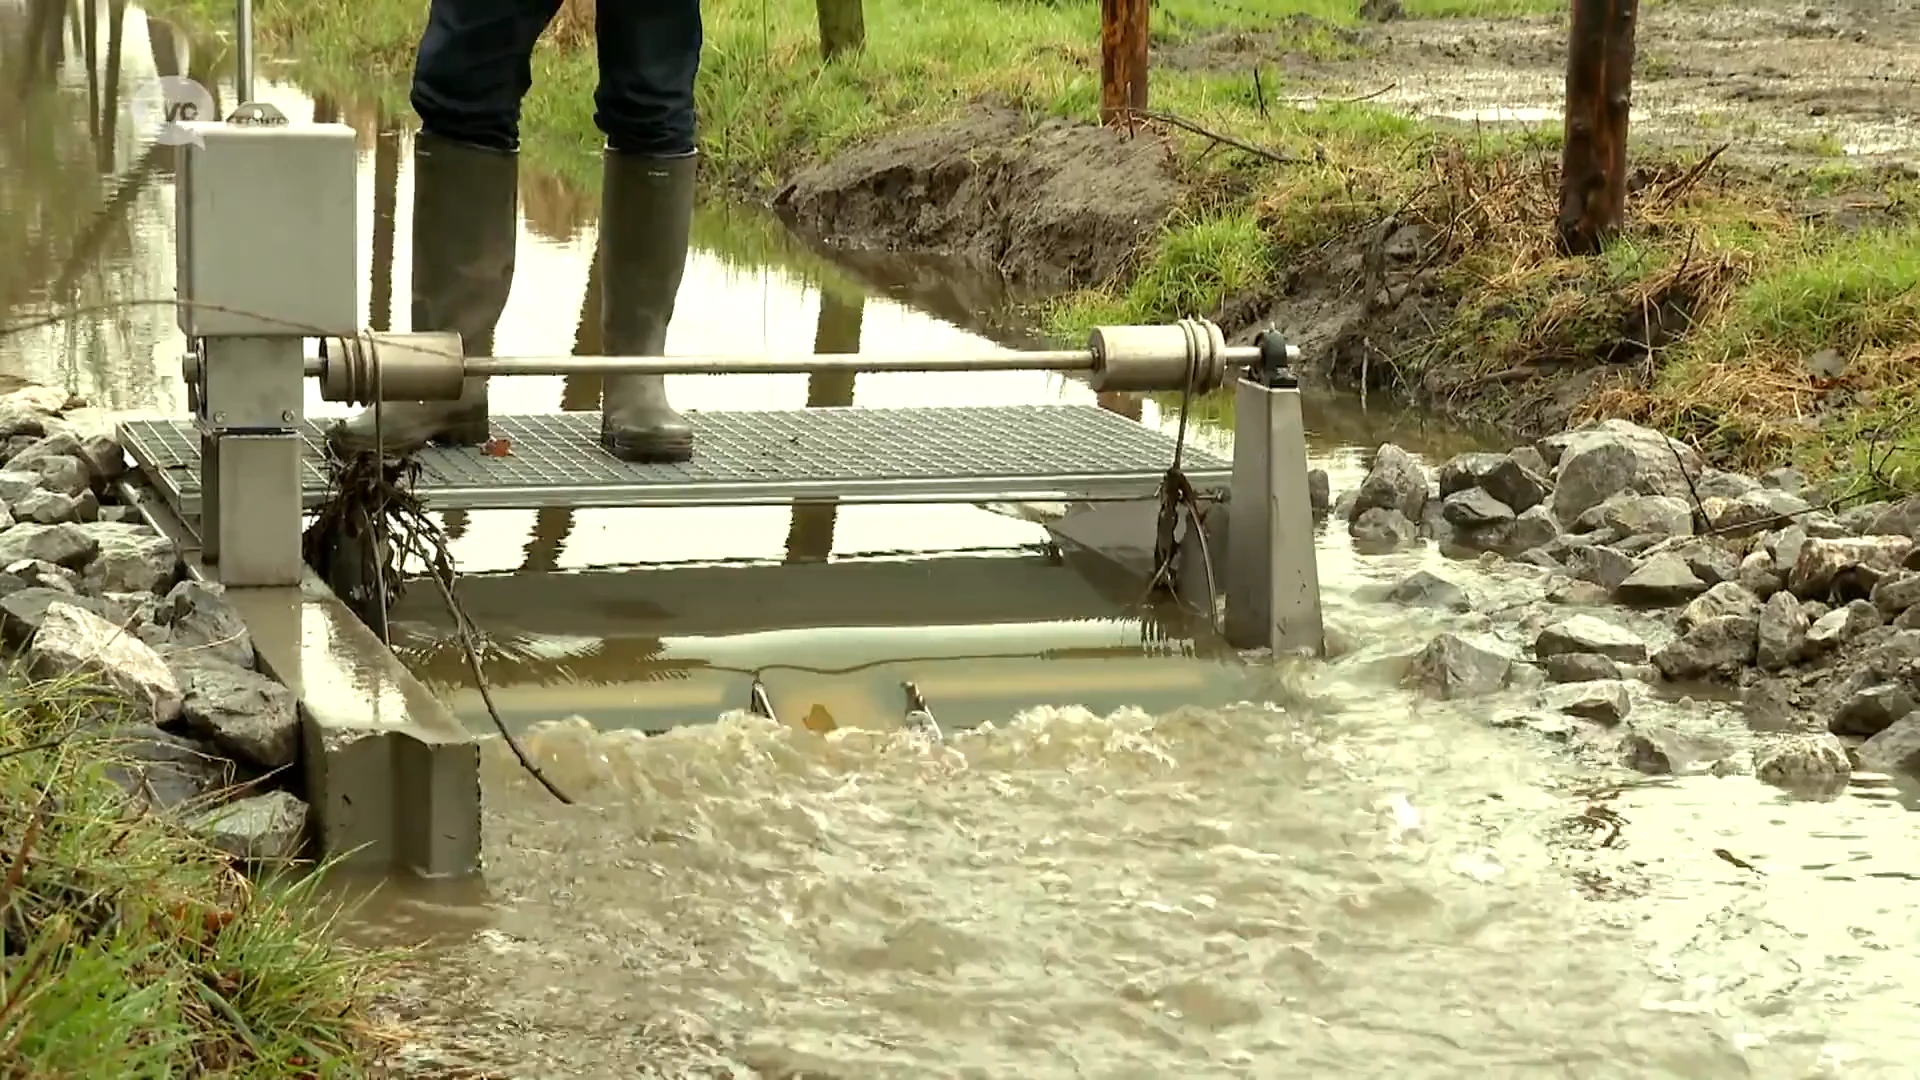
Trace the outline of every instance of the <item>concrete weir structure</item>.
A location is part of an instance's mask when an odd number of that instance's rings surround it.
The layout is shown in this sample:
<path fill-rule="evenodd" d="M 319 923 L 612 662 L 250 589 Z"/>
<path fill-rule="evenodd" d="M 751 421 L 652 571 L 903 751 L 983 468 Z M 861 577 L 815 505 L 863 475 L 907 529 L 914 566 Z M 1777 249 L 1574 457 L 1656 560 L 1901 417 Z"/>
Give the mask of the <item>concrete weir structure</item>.
<path fill-rule="evenodd" d="M 1178 550 L 1181 503 L 1234 509 L 1210 545 L 1226 610 L 1226 638 L 1235 648 L 1319 652 L 1322 630 L 1303 419 L 1291 364 L 1299 353 L 1272 331 L 1235 347 L 1208 321 L 1095 328 L 1083 349 L 972 354 L 533 357 L 468 356 L 458 334 L 372 332 L 359 327 L 357 157 L 353 129 L 341 124 L 293 124 L 269 106 L 245 102 L 226 121 L 184 123 L 176 175 L 178 320 L 191 345 L 183 364 L 193 419 L 125 421 L 116 435 L 137 468 L 117 485 L 122 499 L 179 552 L 190 578 L 220 587 L 221 602 L 246 628 L 261 667 L 298 701 L 302 769 L 321 852 L 363 865 L 450 876 L 478 870 L 480 803 L 476 741 L 303 562 L 302 516 L 332 497 L 322 433 L 304 417 L 307 378 L 318 379 L 323 399 L 368 404 L 449 399 L 473 376 L 1045 370 L 1084 377 L 1097 392 L 1185 391 L 1189 396 L 1234 386 L 1238 432 L 1231 461 L 1089 404 L 692 413 L 699 451 L 689 464 L 622 463 L 599 447 L 595 417 L 575 414 L 494 417 L 495 448 L 434 447 L 416 454 L 417 494 L 430 510 L 893 503 L 1058 502 L 1095 516 L 1104 505 L 1160 502 L 1162 512 L 1054 524 L 1055 535 L 1094 550 L 1128 549 L 1156 563 Z"/>

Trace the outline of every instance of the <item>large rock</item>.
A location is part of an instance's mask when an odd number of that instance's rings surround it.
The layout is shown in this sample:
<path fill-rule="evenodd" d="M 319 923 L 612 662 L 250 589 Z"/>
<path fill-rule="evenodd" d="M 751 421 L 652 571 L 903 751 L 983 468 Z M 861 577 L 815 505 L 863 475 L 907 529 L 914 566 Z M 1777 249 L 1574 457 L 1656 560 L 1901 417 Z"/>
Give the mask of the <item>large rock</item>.
<path fill-rule="evenodd" d="M 309 812 L 308 805 L 286 791 L 275 791 L 242 799 L 199 815 L 190 822 L 192 830 L 213 846 L 235 859 L 248 863 L 269 863 L 293 858 L 299 854 L 304 842 Z"/>
<path fill-rule="evenodd" d="M 1481 452 L 1469 452 L 1454 456 L 1441 465 L 1437 474 L 1437 482 L 1440 496 L 1444 498 L 1461 491 L 1481 486 L 1485 476 L 1507 459 L 1507 455 Z"/>
<path fill-rule="evenodd" d="M 1442 504 L 1442 516 L 1448 523 L 1464 529 L 1475 529 L 1512 521 L 1516 515 L 1513 509 L 1500 502 L 1483 489 L 1476 487 L 1459 491 L 1445 497 Z"/>
<path fill-rule="evenodd" d="M 1734 576 L 1735 580 L 1762 599 L 1769 598 L 1786 587 L 1786 575 L 1778 570 L 1770 553 L 1762 549 L 1756 549 L 1748 554 L 1740 563 Z"/>
<path fill-rule="evenodd" d="M 1882 620 L 1876 607 L 1866 600 L 1856 600 L 1821 615 L 1813 621 L 1807 632 L 1803 650 L 1804 658 L 1817 658 L 1832 652 L 1882 625 Z M 0 599 L 0 608 L 4 607 L 6 601 Z"/>
<path fill-rule="evenodd" d="M 1625 719 L 1630 709 L 1630 700 L 1625 684 L 1618 681 L 1586 681 L 1554 687 L 1547 692 L 1548 705 L 1561 712 L 1610 725 Z"/>
<path fill-rule="evenodd" d="M 300 728 L 296 698 L 286 686 L 257 672 L 219 662 L 183 665 L 176 670 L 184 690 L 182 713 L 187 729 L 241 760 L 267 771 L 293 765 L 300 750 Z"/>
<path fill-rule="evenodd" d="M 1732 582 L 1724 582 L 1713 586 L 1685 606 L 1677 620 L 1676 627 L 1682 634 L 1711 619 L 1726 616 L 1758 618 L 1761 608 L 1760 600 L 1744 587 Z"/>
<path fill-rule="evenodd" d="M 1683 603 L 1706 592 L 1708 588 L 1678 555 L 1663 552 L 1649 557 L 1621 582 L 1614 592 L 1615 597 L 1623 603 L 1642 606 L 1669 606 Z"/>
<path fill-rule="evenodd" d="M 1624 536 L 1653 536 L 1662 538 L 1691 535 L 1693 531 L 1692 506 L 1684 499 L 1673 496 L 1621 493 L 1610 497 L 1582 515 L 1576 523 L 1576 531 L 1589 532 L 1598 529 L 1610 529 Z"/>
<path fill-rule="evenodd" d="M 1779 670 L 1798 662 L 1805 653 L 1807 637 L 1811 624 L 1800 602 L 1788 592 L 1779 592 L 1771 596 L 1760 609 L 1757 627 L 1756 662 L 1762 669 Z"/>
<path fill-rule="evenodd" d="M 1622 744 L 1622 762 L 1635 770 L 1650 775 L 1682 774 L 1724 758 L 1728 752 L 1728 746 L 1716 737 L 1681 730 L 1669 724 L 1636 720 L 1630 725 Z"/>
<path fill-rule="evenodd" d="M 42 677 L 83 679 L 114 691 L 138 712 L 134 719 L 163 726 L 180 717 L 183 695 L 172 671 L 149 646 L 122 628 L 67 600 L 50 604 L 25 654 L 33 671 Z"/>
<path fill-rule="evenodd" d="M 254 668 L 257 662 L 255 647 L 243 618 L 226 597 L 224 587 L 218 584 L 187 580 L 174 586 L 156 608 L 146 639 L 170 656 L 192 653 L 205 654 L 242 668 Z"/>
<path fill-rule="evenodd" d="M 1569 573 L 1576 578 L 1596 584 L 1612 593 L 1635 571 L 1635 563 L 1632 557 L 1611 547 L 1600 545 L 1571 548 L 1564 561 Z"/>
<path fill-rule="evenodd" d="M 1549 681 L 1560 684 L 1617 680 L 1621 677 L 1620 667 L 1616 661 L 1602 655 L 1589 653 L 1559 653 L 1542 658 L 1540 666 Z"/>
<path fill-rule="evenodd" d="M 1885 617 L 1890 619 L 1920 604 L 1920 572 L 1901 570 L 1882 578 L 1872 589 L 1869 598 Z"/>
<path fill-rule="evenodd" d="M 1852 768 L 1845 746 L 1834 736 L 1827 734 L 1794 734 L 1770 741 L 1756 752 L 1754 758 L 1754 775 L 1763 782 L 1793 790 L 1818 789 L 1828 790 L 1844 785 L 1851 774 Z"/>
<path fill-rule="evenodd" d="M 98 555 L 86 568 L 85 580 L 90 592 L 158 592 L 168 587 L 179 575 L 179 555 L 172 542 L 146 525 L 102 521 L 79 526 L 96 543 Z"/>
<path fill-rule="evenodd" d="M 1920 775 L 1920 713 L 1909 713 L 1866 740 L 1858 749 L 1858 755 L 1862 768 L 1889 775 L 1914 777 Z"/>
<path fill-rule="evenodd" d="M 1734 537 L 1748 536 L 1780 526 L 1811 509 L 1808 503 L 1796 495 L 1782 491 L 1762 488 L 1754 490 L 1733 498 L 1703 497 L 1702 508 L 1711 528 L 1718 534 Z"/>
<path fill-rule="evenodd" d="M 1359 489 L 1351 514 L 1356 520 L 1370 509 L 1396 510 L 1409 521 L 1419 521 L 1429 495 L 1429 486 L 1426 472 L 1412 454 L 1388 442 L 1378 449 L 1371 469 Z"/>
<path fill-rule="evenodd" d="M 1649 429 L 1620 420 L 1609 420 L 1541 440 L 1540 451 L 1554 467 L 1554 490 L 1550 505 L 1558 521 L 1575 521 L 1588 510 L 1621 492 L 1690 497 L 1686 476 L 1700 473 L 1702 466 L 1698 454 L 1685 445 Z"/>
<path fill-rule="evenodd" d="M 125 622 L 126 614 L 111 602 L 101 598 L 76 595 L 69 587 L 32 586 L 13 589 L 0 596 L 0 639 L 14 649 L 24 648 L 41 628 L 52 605 L 62 603 L 81 607 L 115 627 Z M 7 575 L 17 582 L 21 579 Z"/>
<path fill-rule="evenodd" d="M 1449 632 L 1435 638 L 1415 660 L 1409 674 L 1410 681 L 1447 700 L 1489 693 L 1505 687 L 1513 667 L 1512 657 Z"/>
<path fill-rule="evenodd" d="M 1396 584 L 1387 595 L 1389 600 L 1402 606 L 1439 609 L 1463 612 L 1471 609 L 1471 603 L 1465 591 L 1458 585 L 1442 577 L 1423 570 L 1413 573 Z"/>
<path fill-rule="evenodd" d="M 1877 735 L 1919 707 L 1909 689 L 1897 683 L 1880 683 L 1861 690 L 1845 700 L 1829 720 L 1828 730 L 1835 735 L 1866 737 Z"/>
<path fill-rule="evenodd" d="M 1397 509 L 1374 507 L 1360 512 L 1349 525 L 1349 533 L 1357 550 L 1369 554 L 1384 553 L 1417 541 L 1419 533 L 1418 526 Z"/>
<path fill-rule="evenodd" d="M 235 766 L 201 742 L 167 733 L 149 724 L 123 724 L 99 730 L 97 736 L 108 743 L 106 774 L 137 801 L 167 812 L 209 800 L 230 787 L 236 780 Z"/>
<path fill-rule="evenodd" d="M 100 544 L 85 526 L 73 524 L 48 525 L 25 523 L 16 525 L 0 533 L 0 566 L 26 560 L 35 560 L 75 569 L 83 568 L 99 554 Z"/>
<path fill-rule="evenodd" d="M 1570 654 L 1590 654 L 1621 662 L 1640 663 L 1647 659 L 1648 651 L 1644 642 L 1627 630 L 1595 616 L 1580 614 L 1557 622 L 1543 629 L 1534 642 L 1535 657 L 1541 659 Z"/>
<path fill-rule="evenodd" d="M 1722 616 L 1704 621 L 1654 654 L 1652 662 L 1664 677 L 1674 681 L 1730 676 L 1754 661 L 1757 638 L 1757 618 L 1743 616 Z"/>
<path fill-rule="evenodd" d="M 1845 600 L 1868 595 L 1880 579 L 1901 568 L 1902 562 L 1915 545 L 1910 537 L 1870 536 L 1830 539 L 1808 538 L 1800 547 L 1788 578 L 1788 587 L 1801 598 Z"/>

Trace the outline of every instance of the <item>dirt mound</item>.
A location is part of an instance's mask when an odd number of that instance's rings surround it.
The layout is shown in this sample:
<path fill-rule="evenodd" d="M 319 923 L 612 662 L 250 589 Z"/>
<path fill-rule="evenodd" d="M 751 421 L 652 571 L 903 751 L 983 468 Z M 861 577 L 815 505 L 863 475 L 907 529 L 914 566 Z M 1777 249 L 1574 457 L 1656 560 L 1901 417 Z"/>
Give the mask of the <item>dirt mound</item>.
<path fill-rule="evenodd" d="M 880 139 L 802 172 L 777 195 L 774 205 L 791 224 L 833 246 L 912 250 L 980 260 L 998 269 L 1019 295 L 1038 295 L 1088 285 L 1114 277 L 1134 250 L 1170 213 L 1179 194 L 1168 152 L 1160 141 L 1062 121 L 1033 124 L 1017 112 L 980 108 L 950 123 Z"/>

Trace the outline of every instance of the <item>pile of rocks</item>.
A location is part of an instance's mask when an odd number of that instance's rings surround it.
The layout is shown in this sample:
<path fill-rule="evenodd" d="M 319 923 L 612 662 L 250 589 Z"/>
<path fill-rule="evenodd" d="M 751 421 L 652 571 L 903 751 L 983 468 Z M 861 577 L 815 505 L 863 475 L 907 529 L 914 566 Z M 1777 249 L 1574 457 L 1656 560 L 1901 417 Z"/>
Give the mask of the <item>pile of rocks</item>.
<path fill-rule="evenodd" d="M 1827 497 L 1790 469 L 1757 478 L 1708 468 L 1690 447 L 1643 427 L 1614 419 L 1557 435 L 1503 454 L 1464 454 L 1446 462 L 1433 479 L 1413 456 L 1391 444 L 1379 448 L 1363 483 L 1332 506 L 1361 551 L 1386 551 L 1426 537 L 1450 552 L 1537 568 L 1548 600 L 1563 606 L 1632 608 L 1656 629 L 1638 633 L 1599 613 L 1544 617 L 1525 659 L 1450 633 L 1436 639 L 1413 667 L 1416 679 L 1450 698 L 1539 680 L 1559 712 L 1604 723 L 1619 722 L 1629 709 L 1621 679 L 1638 677 L 1656 684 L 1721 684 L 1741 689 L 1751 727 L 1779 734 L 1755 754 L 1755 773 L 1776 782 L 1843 778 L 1854 765 L 1885 773 L 1920 772 L 1920 498 L 1827 511 Z M 1393 591 L 1399 602 L 1459 608 L 1456 587 L 1431 575 L 1414 575 Z M 1655 772 L 1671 764 L 1657 740 L 1629 740 L 1629 761 Z"/>
<path fill-rule="evenodd" d="M 0 396 L 0 639 L 18 677 L 73 680 L 101 735 L 114 741 L 114 778 L 154 812 L 177 816 L 195 831 L 240 860 L 272 859 L 298 852 L 307 833 L 308 807 L 299 797 L 301 740 L 295 698 L 287 688 L 258 670 L 254 646 L 242 620 L 217 586 L 186 580 L 175 545 L 126 506 L 115 505 L 115 486 L 128 464 L 112 434 L 112 417 L 58 391 L 35 387 Z"/>

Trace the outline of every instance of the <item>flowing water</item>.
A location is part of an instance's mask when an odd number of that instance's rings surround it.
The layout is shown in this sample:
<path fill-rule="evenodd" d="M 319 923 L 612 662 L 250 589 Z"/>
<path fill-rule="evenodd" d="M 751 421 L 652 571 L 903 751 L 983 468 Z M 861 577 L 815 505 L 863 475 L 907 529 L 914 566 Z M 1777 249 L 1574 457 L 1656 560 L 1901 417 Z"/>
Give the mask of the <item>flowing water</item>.
<path fill-rule="evenodd" d="M 1741 775 L 1639 780 L 1536 711 L 1528 693 L 1445 704 L 1400 689 L 1406 658 L 1442 627 L 1520 640 L 1542 588 L 1524 569 L 1445 562 L 1430 550 L 1361 558 L 1334 529 L 1319 547 L 1337 659 L 1316 665 L 1249 665 L 1144 627 L 1115 593 L 1044 557 L 1037 525 L 980 509 L 862 507 L 818 510 L 475 513 L 451 522 L 475 615 L 502 648 L 489 664 L 509 721 L 581 806 L 558 807 L 489 744 L 484 883 L 384 890 L 354 928 L 373 941 L 428 942 L 393 1004 L 423 1043 L 519 1077 L 717 1075 L 723 1061 L 771 1075 L 863 1077 L 1910 1077 L 1920 1044 L 1912 882 L 1917 820 L 1888 787 L 1865 777 L 1834 801 L 1796 802 Z M 131 8 L 46 9 L 0 0 L 0 93 L 22 97 L 0 113 L 0 224 L 15 255 L 0 277 L 9 311 L 166 297 L 171 287 L 169 164 L 114 106 L 130 81 L 179 70 L 216 83 L 186 39 Z M 704 209 L 670 344 L 675 351 L 860 344 L 892 349 L 966 340 L 980 283 L 862 276 L 824 262 L 748 210 Z M 0 340 L 0 374 L 64 384 L 116 408 L 182 412 L 178 335 L 165 308 L 120 306 Z M 504 353 L 567 352 L 591 290 L 592 205 L 556 184 L 526 182 L 519 272 L 496 345 Z M 341 117 L 362 132 L 367 322 L 404 329 L 410 180 L 406 136 L 377 111 L 272 85 L 262 94 L 292 114 Z M 855 405 L 1095 400 L 1081 384 L 1044 375 L 860 376 Z M 1315 397 L 1315 453 L 1341 491 L 1360 480 L 1360 447 L 1389 438 L 1439 459 L 1475 441 Z M 805 378 L 673 379 L 682 407 L 790 408 L 823 399 Z M 405 610 L 404 654 L 472 723 L 484 726 L 430 605 Z M 1381 588 L 1418 567 L 1442 571 L 1474 594 L 1474 615 L 1413 612 L 1380 603 Z M 1730 706 L 1664 699 L 1635 685 L 1634 717 L 1745 740 Z M 594 407 L 590 393 L 561 379 L 524 379 L 494 390 L 502 412 Z M 933 745 L 901 732 L 897 680 L 922 683 L 951 733 Z M 762 671 L 783 717 L 826 715 L 830 723 L 772 724 L 740 713 L 752 672 Z M 1113 401 L 1151 424 L 1170 420 L 1153 402 Z"/>

